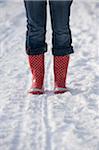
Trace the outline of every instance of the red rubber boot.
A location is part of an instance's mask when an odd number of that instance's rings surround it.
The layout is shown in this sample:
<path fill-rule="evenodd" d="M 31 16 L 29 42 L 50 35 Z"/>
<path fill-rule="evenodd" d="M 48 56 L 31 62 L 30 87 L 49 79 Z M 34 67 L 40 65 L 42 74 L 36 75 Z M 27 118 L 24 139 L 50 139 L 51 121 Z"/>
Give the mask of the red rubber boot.
<path fill-rule="evenodd" d="M 29 93 L 34 94 L 43 94 L 44 92 L 43 86 L 44 76 L 44 70 L 45 72 L 44 63 L 44 54 L 39 54 L 41 55 L 30 55 L 28 56 L 30 68 L 32 73 L 32 85 L 30 90 Z"/>
<path fill-rule="evenodd" d="M 66 56 L 54 56 L 54 93 L 57 94 L 63 93 L 67 91 L 66 84 L 65 86 L 66 82 L 66 78 L 67 72 L 69 61 L 70 56 L 64 55 Z"/>

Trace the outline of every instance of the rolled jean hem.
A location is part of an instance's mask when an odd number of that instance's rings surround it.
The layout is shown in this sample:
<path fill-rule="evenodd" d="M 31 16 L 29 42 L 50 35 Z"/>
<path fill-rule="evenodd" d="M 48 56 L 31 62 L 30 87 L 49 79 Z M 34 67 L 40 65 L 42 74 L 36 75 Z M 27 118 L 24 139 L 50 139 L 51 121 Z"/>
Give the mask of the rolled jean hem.
<path fill-rule="evenodd" d="M 52 55 L 57 56 L 63 56 L 71 54 L 75 53 L 74 52 L 74 50 L 72 46 L 71 47 L 63 49 L 58 49 L 60 50 L 52 48 Z"/>
<path fill-rule="evenodd" d="M 43 53 L 47 52 L 47 44 L 45 44 L 45 46 L 33 49 L 29 47 L 25 49 L 27 50 L 26 51 L 27 55 L 36 55 L 45 54 Z"/>

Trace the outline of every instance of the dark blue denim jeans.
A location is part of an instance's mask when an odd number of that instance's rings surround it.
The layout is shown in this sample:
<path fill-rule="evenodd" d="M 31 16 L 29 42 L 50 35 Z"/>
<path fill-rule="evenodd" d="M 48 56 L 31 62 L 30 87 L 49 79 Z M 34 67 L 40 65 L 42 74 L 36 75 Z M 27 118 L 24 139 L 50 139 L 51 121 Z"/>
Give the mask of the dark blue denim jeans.
<path fill-rule="evenodd" d="M 47 7 L 47 1 L 45 0 L 35 0 L 29 1 L 24 0 L 24 2 L 26 10 L 27 23 L 26 42 L 26 53 L 29 55 L 36 55 L 41 54 L 47 52 L 47 44 L 45 41 L 46 29 L 46 25 Z M 70 27 L 69 23 L 70 17 L 70 9 L 72 2 L 72 0 L 64 0 L 57 1 L 53 0 L 49 0 L 50 12 L 51 17 L 52 33 L 52 54 L 58 56 L 62 56 L 70 54 L 74 52 L 72 45 L 72 39 Z"/>

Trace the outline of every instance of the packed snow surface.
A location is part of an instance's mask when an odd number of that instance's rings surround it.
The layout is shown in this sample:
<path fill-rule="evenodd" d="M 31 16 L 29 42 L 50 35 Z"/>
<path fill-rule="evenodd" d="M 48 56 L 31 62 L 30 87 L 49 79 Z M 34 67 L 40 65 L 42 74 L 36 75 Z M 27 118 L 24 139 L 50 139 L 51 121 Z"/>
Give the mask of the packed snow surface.
<path fill-rule="evenodd" d="M 45 55 L 45 68 L 46 68 L 44 85 L 46 90 L 48 90 L 44 95 L 34 96 L 28 94 L 28 90 L 31 84 L 31 73 L 29 69 L 28 61 L 27 56 L 25 52 L 25 42 L 26 22 L 25 11 L 23 1 L 0 1 L 0 150 L 99 150 L 99 1 L 93 1 L 92 2 L 86 1 L 79 1 L 75 0 L 72 5 L 71 10 L 71 27 L 73 38 L 73 44 L 75 53 L 71 55 L 67 79 L 67 85 L 69 89 L 69 92 L 63 94 L 55 95 L 53 93 L 53 59 L 51 51 L 51 34 L 52 32 L 50 24 L 49 6 L 48 9 L 48 13 L 47 32 L 46 39 L 49 46 L 48 51 Z"/>

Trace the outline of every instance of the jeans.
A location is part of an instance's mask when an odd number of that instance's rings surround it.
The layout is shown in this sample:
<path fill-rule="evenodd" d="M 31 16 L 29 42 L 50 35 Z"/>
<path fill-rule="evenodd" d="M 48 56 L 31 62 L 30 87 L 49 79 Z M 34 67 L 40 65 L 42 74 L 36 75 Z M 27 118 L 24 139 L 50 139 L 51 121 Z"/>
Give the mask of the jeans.
<path fill-rule="evenodd" d="M 46 52 L 47 52 L 47 43 L 45 42 L 46 28 L 47 10 L 47 1 L 45 0 L 35 0 L 29 1 L 24 0 L 24 3 L 26 11 L 27 22 L 26 41 L 26 53 L 29 55 L 35 55 L 42 54 Z M 57 1 L 49 0 L 50 12 L 51 19 L 52 33 L 52 54 L 56 56 L 62 56 L 74 53 L 73 46 L 71 45 L 72 43 L 72 37 L 69 23 L 70 15 L 70 9 L 72 2 L 72 0 L 59 0 Z"/>

